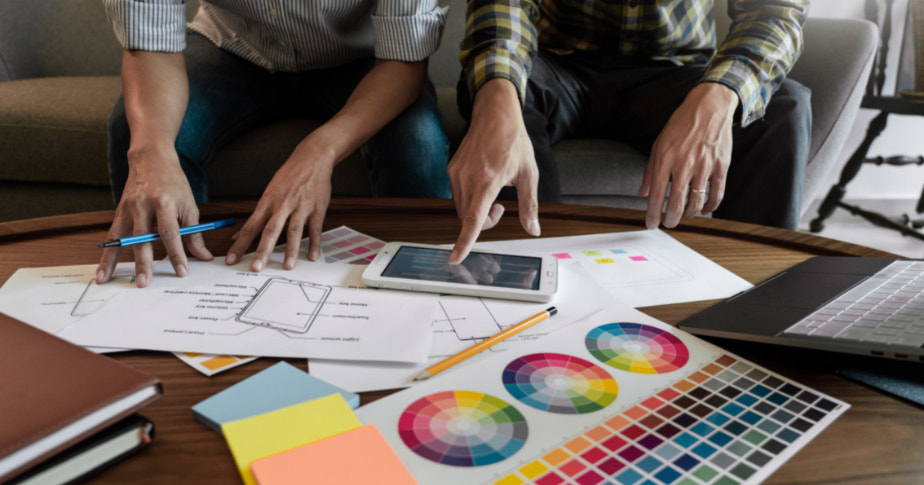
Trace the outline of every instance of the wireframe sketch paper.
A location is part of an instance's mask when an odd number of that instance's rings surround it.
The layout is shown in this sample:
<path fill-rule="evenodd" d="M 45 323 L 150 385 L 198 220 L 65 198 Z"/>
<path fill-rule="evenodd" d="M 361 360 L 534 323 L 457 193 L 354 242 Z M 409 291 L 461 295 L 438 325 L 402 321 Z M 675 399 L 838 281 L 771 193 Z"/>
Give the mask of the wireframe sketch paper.
<path fill-rule="evenodd" d="M 508 350 L 546 335 L 592 314 L 609 305 L 614 297 L 590 277 L 581 266 L 564 265 L 560 267 L 559 291 L 550 303 L 533 303 L 444 295 L 440 296 L 440 310 L 433 326 L 433 344 L 427 363 L 420 365 L 335 361 L 311 359 L 309 365 L 311 374 L 355 392 L 359 392 L 404 387 L 415 384 L 412 380 L 422 369 L 492 336 L 532 315 L 554 305 L 558 310 L 557 315 L 490 348 L 482 354 L 487 355 Z"/>
<path fill-rule="evenodd" d="M 149 288 L 124 290 L 79 323 L 65 329 L 60 336 L 82 345 L 127 347 L 153 350 L 278 357 L 318 357 L 331 359 L 424 362 L 429 352 L 432 320 L 437 309 L 438 297 L 424 294 L 367 289 L 360 280 L 363 266 L 302 262 L 294 270 L 286 271 L 274 264 L 259 273 L 249 272 L 249 257 L 233 267 L 219 261 L 191 261 L 189 275 L 179 279 L 171 271 L 155 275 Z"/>
<path fill-rule="evenodd" d="M 56 336 L 65 328 L 78 322 L 85 316 L 101 307 L 103 303 L 123 290 L 134 287 L 134 270 L 133 263 L 119 263 L 116 268 L 113 280 L 108 285 L 97 285 L 93 282 L 95 278 L 96 265 L 78 265 L 36 268 L 22 268 L 17 270 L 0 289 L 0 311 Z M 95 347 L 88 349 L 99 353 L 122 350 L 123 349 Z"/>
<path fill-rule="evenodd" d="M 754 286 L 660 230 L 640 231 L 551 238 L 498 241 L 478 243 L 476 247 L 499 250 L 503 249 L 536 254 L 554 254 L 559 260 L 560 265 L 577 264 L 585 268 L 597 282 L 608 290 L 622 303 L 635 307 L 640 307 L 729 297 Z"/>

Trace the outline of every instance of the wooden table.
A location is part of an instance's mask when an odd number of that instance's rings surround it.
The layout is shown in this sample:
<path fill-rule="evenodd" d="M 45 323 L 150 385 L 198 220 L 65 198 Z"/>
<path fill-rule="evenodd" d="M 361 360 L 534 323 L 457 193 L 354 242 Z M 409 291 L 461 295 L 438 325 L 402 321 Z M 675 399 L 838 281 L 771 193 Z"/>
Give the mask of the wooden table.
<path fill-rule="evenodd" d="M 773 475 L 766 483 L 847 483 L 894 484 L 924 483 L 924 410 L 852 382 L 832 373 L 842 364 L 864 358 L 723 340 L 712 342 L 790 378 L 850 403 L 853 407 Z M 193 419 L 190 406 L 280 360 L 267 358 L 207 378 L 168 353 L 135 351 L 111 355 L 116 359 L 160 378 L 165 384 L 165 395 L 142 412 L 156 423 L 156 439 L 144 452 L 103 472 L 90 483 L 177 484 L 228 484 L 241 483 L 223 438 Z M 801 233 L 705 218 L 687 222 L 667 234 L 754 284 L 813 255 L 890 256 L 881 251 Z M 98 243 L 104 240 L 113 215 L 111 211 L 0 223 L 0 282 L 5 282 L 17 268 L 98 263 Z M 407 240 L 428 243 L 452 243 L 458 234 L 459 222 L 451 202 L 390 199 L 345 199 L 333 201 L 325 221 L 325 230 L 343 225 L 383 240 Z M 540 218 L 543 237 L 644 230 L 644 213 L 639 211 L 564 205 L 542 205 Z M 642 308 L 645 313 L 672 324 L 714 303 L 709 301 Z M 254 207 L 254 203 L 225 203 L 202 206 L 202 220 L 237 217 L 244 221 Z M 482 234 L 482 240 L 527 238 L 519 225 L 515 206 L 511 206 L 499 226 Z M 222 256 L 228 249 L 232 228 L 204 233 L 212 253 Z M 363 403 L 368 403 L 391 392 L 363 393 Z M 908 364 L 908 372 L 924 372 L 924 367 Z M 304 369 L 304 360 L 294 359 L 289 362 Z M 155 257 L 164 257 L 159 245 Z M 128 261 L 132 252 L 122 255 Z"/>

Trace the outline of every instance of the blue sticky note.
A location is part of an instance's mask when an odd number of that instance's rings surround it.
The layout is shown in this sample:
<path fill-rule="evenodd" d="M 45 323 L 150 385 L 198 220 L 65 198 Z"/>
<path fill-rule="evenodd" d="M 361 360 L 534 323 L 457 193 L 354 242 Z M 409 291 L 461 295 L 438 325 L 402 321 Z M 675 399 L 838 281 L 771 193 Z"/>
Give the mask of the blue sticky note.
<path fill-rule="evenodd" d="M 336 393 L 340 393 L 350 406 L 355 409 L 359 404 L 359 395 L 325 382 L 283 361 L 282 361 L 200 402 L 192 407 L 194 418 L 220 434 L 222 424 L 273 411 Z"/>

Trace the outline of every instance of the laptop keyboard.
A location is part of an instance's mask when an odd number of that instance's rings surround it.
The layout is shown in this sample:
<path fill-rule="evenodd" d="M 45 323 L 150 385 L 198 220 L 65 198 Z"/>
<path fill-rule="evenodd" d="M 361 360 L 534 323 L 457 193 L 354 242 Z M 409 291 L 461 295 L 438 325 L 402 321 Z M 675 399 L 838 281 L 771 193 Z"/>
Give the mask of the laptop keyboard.
<path fill-rule="evenodd" d="M 782 334 L 795 334 L 894 345 L 900 347 L 924 348 L 924 261 L 896 261 L 829 303 L 785 330 Z"/>

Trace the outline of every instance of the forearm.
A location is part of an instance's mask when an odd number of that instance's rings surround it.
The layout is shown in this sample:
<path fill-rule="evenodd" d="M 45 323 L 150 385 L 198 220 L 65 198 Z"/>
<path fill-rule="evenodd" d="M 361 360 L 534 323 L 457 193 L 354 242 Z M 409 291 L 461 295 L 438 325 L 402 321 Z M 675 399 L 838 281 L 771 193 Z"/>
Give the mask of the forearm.
<path fill-rule="evenodd" d="M 409 63 L 400 61 L 385 60 L 376 62 L 375 66 L 359 83 L 342 109 L 327 122 L 312 133 L 307 139 L 324 145 L 334 161 L 338 163 L 354 151 L 417 100 L 425 83 L 427 72 L 427 61 Z"/>
<path fill-rule="evenodd" d="M 184 116 L 188 100 L 188 82 L 183 54 L 125 50 L 123 54 L 122 67 L 122 85 L 127 119 L 131 135 L 131 144 L 129 150 L 129 162 L 136 158 L 134 155 L 157 150 L 172 150 Z"/>
<path fill-rule="evenodd" d="M 504 128 L 511 128 L 522 123 L 521 107 L 516 85 L 506 78 L 496 78 L 485 83 L 475 95 L 470 130 L 478 130 L 488 134 L 492 133 L 496 134 L 501 133 Z"/>

